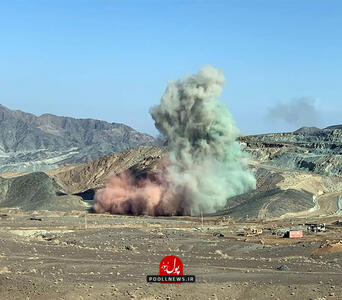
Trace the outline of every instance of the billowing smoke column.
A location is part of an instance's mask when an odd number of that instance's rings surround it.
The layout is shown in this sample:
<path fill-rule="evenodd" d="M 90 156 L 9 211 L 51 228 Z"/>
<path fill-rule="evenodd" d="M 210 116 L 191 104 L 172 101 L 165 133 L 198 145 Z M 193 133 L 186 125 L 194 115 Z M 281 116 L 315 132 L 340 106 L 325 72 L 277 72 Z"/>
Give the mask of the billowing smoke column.
<path fill-rule="evenodd" d="M 150 112 L 157 128 L 167 140 L 169 153 L 167 165 L 156 180 L 146 179 L 138 182 L 128 174 L 124 174 L 110 178 L 107 187 L 97 192 L 95 208 L 98 212 L 108 211 L 112 213 L 126 214 L 171 215 L 185 215 L 214 212 L 225 206 L 228 198 L 248 191 L 255 188 L 256 180 L 246 166 L 246 155 L 242 151 L 236 139 L 240 133 L 225 105 L 217 100 L 220 96 L 225 79 L 222 72 L 210 66 L 201 69 L 197 75 L 188 76 L 182 80 L 169 83 L 159 105 L 151 108 Z"/>

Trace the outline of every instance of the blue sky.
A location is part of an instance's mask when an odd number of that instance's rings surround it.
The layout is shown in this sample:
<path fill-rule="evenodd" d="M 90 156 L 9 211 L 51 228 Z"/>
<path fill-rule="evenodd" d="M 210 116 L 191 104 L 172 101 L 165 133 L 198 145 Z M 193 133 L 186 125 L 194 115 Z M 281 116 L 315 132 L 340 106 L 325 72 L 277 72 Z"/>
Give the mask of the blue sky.
<path fill-rule="evenodd" d="M 168 81 L 196 71 L 203 65 L 210 64 L 223 70 L 228 80 L 221 100 L 227 104 L 241 130 L 247 134 L 292 130 L 301 125 L 316 125 L 321 127 L 341 123 L 342 61 L 342 2 L 338 0 L 283 1 L 279 0 L 221 1 L 215 0 L 199 1 L 105 0 L 29 1 L 1 0 L 0 5 L 0 103 L 12 109 L 18 109 L 39 115 L 47 112 L 55 114 L 80 118 L 93 118 L 128 124 L 138 130 L 155 135 L 156 131 L 148 111 L 151 106 L 158 103 Z M 292 103 L 298 98 L 305 99 L 313 106 L 316 116 L 311 120 L 309 115 L 293 124 L 280 117 L 270 118 L 270 112 L 278 109 Z"/>

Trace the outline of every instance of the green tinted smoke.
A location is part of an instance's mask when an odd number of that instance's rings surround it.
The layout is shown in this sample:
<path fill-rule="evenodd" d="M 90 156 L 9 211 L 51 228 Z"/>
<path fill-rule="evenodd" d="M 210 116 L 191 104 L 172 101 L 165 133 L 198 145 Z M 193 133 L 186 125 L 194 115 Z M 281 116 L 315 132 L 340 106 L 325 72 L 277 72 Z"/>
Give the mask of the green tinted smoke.
<path fill-rule="evenodd" d="M 169 83 L 159 105 L 151 108 L 150 112 L 158 130 L 167 138 L 171 164 L 168 168 L 168 174 L 174 197 L 178 198 L 186 213 L 213 212 L 223 208 L 230 197 L 244 193 L 255 188 L 256 181 L 253 175 L 246 166 L 247 155 L 242 152 L 239 144 L 236 140 L 240 133 L 230 113 L 224 104 L 218 101 L 225 81 L 223 72 L 212 67 L 208 66 L 201 69 L 197 75 L 188 76 L 182 80 Z"/>

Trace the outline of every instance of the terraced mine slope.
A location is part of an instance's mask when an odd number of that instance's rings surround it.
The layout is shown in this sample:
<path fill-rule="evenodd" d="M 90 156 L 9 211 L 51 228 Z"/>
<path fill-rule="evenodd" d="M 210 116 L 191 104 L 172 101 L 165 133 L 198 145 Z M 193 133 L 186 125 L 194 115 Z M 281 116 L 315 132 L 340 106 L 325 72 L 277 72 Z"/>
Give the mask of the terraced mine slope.
<path fill-rule="evenodd" d="M 241 137 L 239 140 L 243 146 L 245 151 L 251 154 L 254 159 L 262 163 L 285 169 L 307 171 L 320 174 L 337 175 L 342 175 L 342 125 L 336 125 L 322 129 L 306 127 L 290 133 L 275 133 Z"/>
<path fill-rule="evenodd" d="M 340 214 L 339 200 L 342 199 L 342 179 L 338 176 L 321 175 L 309 172 L 303 172 L 287 170 L 251 162 L 251 165 L 254 169 L 257 180 L 257 189 L 253 191 L 228 199 L 226 208 L 213 215 L 226 215 L 238 220 L 268 220 L 288 218 L 298 218 L 318 216 L 322 217 Z"/>

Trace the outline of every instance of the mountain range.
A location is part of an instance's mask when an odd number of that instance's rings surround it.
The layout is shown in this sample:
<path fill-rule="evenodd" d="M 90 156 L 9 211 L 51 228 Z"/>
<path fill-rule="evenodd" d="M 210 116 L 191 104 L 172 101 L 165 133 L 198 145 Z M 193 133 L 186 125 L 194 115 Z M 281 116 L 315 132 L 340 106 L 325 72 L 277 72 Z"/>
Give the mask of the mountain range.
<path fill-rule="evenodd" d="M 92 204 L 96 190 L 105 186 L 109 175 L 129 172 L 137 177 L 153 176 L 160 171 L 160 161 L 167 152 L 167 148 L 154 146 L 157 142 L 153 137 L 136 131 L 126 125 L 89 119 L 76 119 L 45 114 L 39 117 L 19 111 L 14 111 L 0 105 L 0 207 L 17 207 L 28 210 L 46 209 L 51 210 L 87 210 Z M 275 219 L 329 216 L 342 214 L 342 184 L 340 179 L 342 172 L 342 125 L 335 125 L 322 129 L 311 127 L 303 127 L 293 132 L 264 134 L 238 137 L 242 150 L 249 154 L 248 163 L 257 180 L 257 187 L 253 191 L 227 199 L 227 205 L 213 215 L 227 216 L 237 219 L 271 220 Z M 28 173 L 16 173 L 16 172 L 40 171 Z"/>
<path fill-rule="evenodd" d="M 141 133 L 126 125 L 118 123 L 113 123 L 92 119 L 79 119 L 48 114 L 37 116 L 17 110 L 12 110 L 0 104 L 0 172 L 13 171 L 19 172 L 32 171 L 42 171 L 54 168 L 60 165 L 77 163 L 88 162 L 103 156 L 127 150 L 139 146 L 155 144 L 155 140 L 152 136 Z"/>

